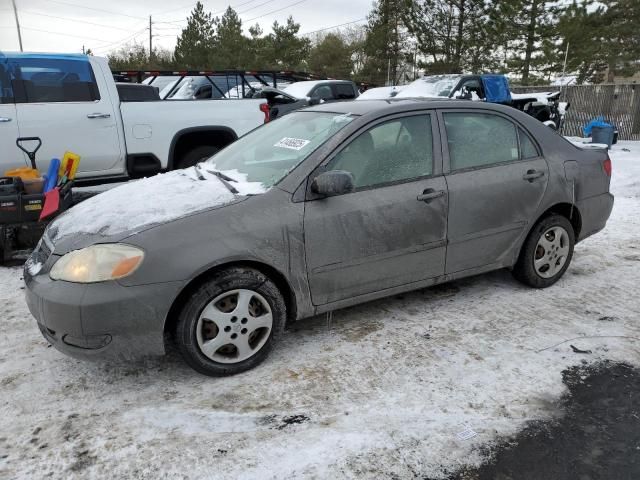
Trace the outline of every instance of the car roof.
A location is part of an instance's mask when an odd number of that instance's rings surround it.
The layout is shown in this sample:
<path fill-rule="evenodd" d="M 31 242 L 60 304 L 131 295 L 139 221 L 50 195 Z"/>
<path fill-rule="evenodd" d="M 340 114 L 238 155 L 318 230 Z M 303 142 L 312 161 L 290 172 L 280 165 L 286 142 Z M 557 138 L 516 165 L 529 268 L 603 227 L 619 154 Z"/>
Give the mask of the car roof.
<path fill-rule="evenodd" d="M 414 110 L 422 108 L 428 109 L 447 108 L 453 108 L 476 109 L 497 111 L 509 114 L 514 112 L 514 108 L 504 105 L 444 98 L 440 99 L 418 98 L 392 98 L 388 99 L 378 99 L 344 102 L 330 102 L 304 109 L 307 111 L 311 111 L 361 115 L 365 115 L 371 113 L 376 113 L 381 115 Z"/>

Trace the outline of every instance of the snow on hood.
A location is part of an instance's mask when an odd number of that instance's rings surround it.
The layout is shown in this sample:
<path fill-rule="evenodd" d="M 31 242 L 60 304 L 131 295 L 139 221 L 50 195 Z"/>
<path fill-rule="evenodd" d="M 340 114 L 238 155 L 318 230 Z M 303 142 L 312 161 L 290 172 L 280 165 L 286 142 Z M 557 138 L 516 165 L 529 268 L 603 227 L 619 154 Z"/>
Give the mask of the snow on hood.
<path fill-rule="evenodd" d="M 162 174 L 136 181 L 130 182 L 95 196 L 75 206 L 53 222 L 50 229 L 53 240 L 77 234 L 97 234 L 106 236 L 139 230 L 145 227 L 165 223 L 192 214 L 232 202 L 237 197 L 217 177 L 209 172 L 210 168 L 205 164 L 200 164 L 202 168 L 194 167 Z M 226 175 L 237 180 L 229 183 L 242 195 L 263 193 L 267 190 L 258 183 L 246 182 L 246 177 L 235 172 L 225 172 Z"/>

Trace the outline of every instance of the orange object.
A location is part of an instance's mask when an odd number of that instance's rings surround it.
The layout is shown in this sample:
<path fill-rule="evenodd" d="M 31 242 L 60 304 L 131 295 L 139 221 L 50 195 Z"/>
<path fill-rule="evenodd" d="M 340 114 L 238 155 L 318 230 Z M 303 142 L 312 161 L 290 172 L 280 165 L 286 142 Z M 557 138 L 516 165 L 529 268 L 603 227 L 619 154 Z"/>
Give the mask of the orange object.
<path fill-rule="evenodd" d="M 22 167 L 20 168 L 14 169 L 6 171 L 3 176 L 8 177 L 19 177 L 23 180 L 32 180 L 40 178 L 41 176 L 40 172 L 36 169 L 28 167 Z"/>

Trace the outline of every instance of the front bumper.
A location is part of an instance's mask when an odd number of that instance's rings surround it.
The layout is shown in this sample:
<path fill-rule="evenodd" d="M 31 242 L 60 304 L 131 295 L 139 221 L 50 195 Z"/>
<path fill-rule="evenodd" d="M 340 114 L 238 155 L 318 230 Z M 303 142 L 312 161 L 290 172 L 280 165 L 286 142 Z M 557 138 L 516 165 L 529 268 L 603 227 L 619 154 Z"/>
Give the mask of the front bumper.
<path fill-rule="evenodd" d="M 51 280 L 47 272 L 59 257 L 51 255 L 40 272 L 32 276 L 27 267 L 24 272 L 27 305 L 44 337 L 56 348 L 66 354 L 85 358 L 100 357 L 123 358 L 128 359 L 151 355 L 160 355 L 164 353 L 164 324 L 171 305 L 183 286 L 183 282 L 177 282 L 132 286 L 124 286 L 115 281 L 90 284 L 80 284 Z"/>
<path fill-rule="evenodd" d="M 578 240 L 581 241 L 590 236 L 604 229 L 612 211 L 614 203 L 614 196 L 609 193 L 598 195 L 577 201 L 577 206 L 580 212 L 582 221 L 582 226 Z"/>

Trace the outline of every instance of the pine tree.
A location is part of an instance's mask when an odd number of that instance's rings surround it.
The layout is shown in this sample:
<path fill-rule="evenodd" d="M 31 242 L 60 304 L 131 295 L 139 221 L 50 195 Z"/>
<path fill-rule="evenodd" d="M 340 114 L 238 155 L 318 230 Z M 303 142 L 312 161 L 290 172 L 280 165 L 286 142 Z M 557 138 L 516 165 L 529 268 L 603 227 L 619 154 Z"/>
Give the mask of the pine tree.
<path fill-rule="evenodd" d="M 501 0 L 493 3 L 490 10 L 490 17 L 491 33 L 501 46 L 505 55 L 507 69 L 520 75 L 522 84 L 528 84 L 539 80 L 541 75 L 548 74 L 553 68 L 554 60 L 553 55 L 556 36 L 557 9 L 545 0 Z"/>
<path fill-rule="evenodd" d="M 296 23 L 292 16 L 288 16 L 286 24 L 280 25 L 276 20 L 272 26 L 272 33 L 267 36 L 266 41 L 267 47 L 265 52 L 266 60 L 270 67 L 278 69 L 303 70 L 307 70 L 307 61 L 311 46 L 310 39 L 299 37 L 300 24 Z"/>
<path fill-rule="evenodd" d="M 254 59 L 250 47 L 250 40 L 243 35 L 241 19 L 233 8 L 229 7 L 223 16 L 214 20 L 216 27 L 215 46 L 211 52 L 210 61 L 210 65 L 215 69 L 239 69 L 252 68 Z"/>
<path fill-rule="evenodd" d="M 334 33 L 330 33 L 321 38 L 311 50 L 309 58 L 309 67 L 312 73 L 333 78 L 345 79 L 350 77 L 353 69 L 352 54 L 352 49 L 341 36 Z"/>
<path fill-rule="evenodd" d="M 494 69 L 496 58 L 493 39 L 488 32 L 488 14 L 484 0 L 421 0 L 411 2 L 406 15 L 406 21 L 409 32 L 417 39 L 417 45 L 423 59 L 426 70 L 430 73 L 461 73 L 465 71 L 477 72 Z"/>
<path fill-rule="evenodd" d="M 410 56 L 408 52 L 408 35 L 405 23 L 405 17 L 410 1 L 406 0 L 378 0 L 368 18 L 368 24 L 366 28 L 366 35 L 363 48 L 366 58 L 362 69 L 360 73 L 363 78 L 375 84 L 398 84 L 401 80 L 407 60 Z"/>
<path fill-rule="evenodd" d="M 175 61 L 183 68 L 207 68 L 210 58 L 210 54 L 215 42 L 215 27 L 214 20 L 211 13 L 206 13 L 202 3 L 198 1 L 190 15 L 187 19 L 187 25 L 182 31 L 178 38 L 174 53 Z"/>

